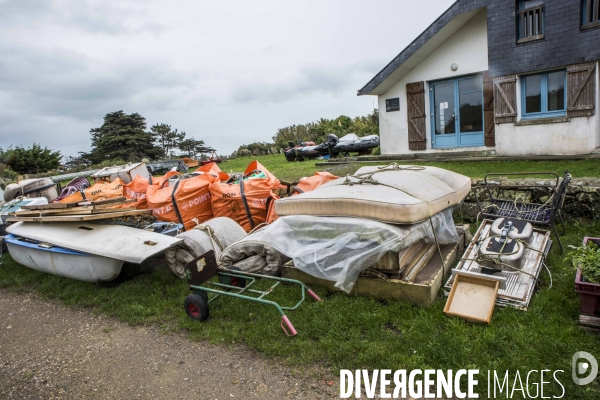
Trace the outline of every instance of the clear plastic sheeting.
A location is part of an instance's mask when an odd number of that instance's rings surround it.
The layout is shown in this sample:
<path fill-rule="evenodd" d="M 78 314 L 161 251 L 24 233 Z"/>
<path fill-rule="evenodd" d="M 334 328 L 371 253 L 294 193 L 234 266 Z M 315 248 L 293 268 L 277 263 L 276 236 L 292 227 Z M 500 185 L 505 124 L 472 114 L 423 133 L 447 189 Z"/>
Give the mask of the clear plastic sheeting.
<path fill-rule="evenodd" d="M 435 241 L 430 220 L 410 225 L 393 225 L 366 219 L 345 217 L 319 217 L 298 215 L 281 217 L 263 230 L 262 240 L 283 254 L 293 259 L 296 268 L 315 277 L 335 282 L 335 286 L 349 294 L 360 272 L 375 264 L 387 251 L 398 252 L 421 240 L 431 242 Z M 459 240 L 452 217 L 452 210 L 449 208 L 431 217 L 439 245 L 454 243 Z"/>

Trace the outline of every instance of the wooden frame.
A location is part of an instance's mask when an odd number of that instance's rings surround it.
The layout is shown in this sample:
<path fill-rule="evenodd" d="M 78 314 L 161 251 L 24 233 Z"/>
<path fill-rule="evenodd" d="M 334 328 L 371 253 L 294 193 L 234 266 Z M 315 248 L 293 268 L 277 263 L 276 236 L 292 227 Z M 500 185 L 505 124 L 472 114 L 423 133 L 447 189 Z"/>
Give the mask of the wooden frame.
<path fill-rule="evenodd" d="M 455 277 L 453 285 L 444 309 L 444 313 L 451 316 L 457 316 L 472 322 L 489 324 L 491 320 L 500 284 L 498 280 L 487 279 L 483 278 L 465 275 L 458 273 Z M 479 293 L 472 293 L 472 289 L 478 289 L 479 286 Z M 478 301 L 473 301 L 476 295 Z"/>

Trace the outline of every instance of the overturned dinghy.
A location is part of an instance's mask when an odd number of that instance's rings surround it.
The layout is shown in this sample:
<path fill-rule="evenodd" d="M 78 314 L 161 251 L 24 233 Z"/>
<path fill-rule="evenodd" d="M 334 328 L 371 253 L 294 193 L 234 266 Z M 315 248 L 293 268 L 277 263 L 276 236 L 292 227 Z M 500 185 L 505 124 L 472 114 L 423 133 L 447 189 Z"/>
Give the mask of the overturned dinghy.
<path fill-rule="evenodd" d="M 7 227 L 7 232 L 17 236 L 77 251 L 139 264 L 151 257 L 164 251 L 169 248 L 182 242 L 183 240 L 152 232 L 120 225 L 100 225 L 83 222 L 53 222 L 41 224 L 32 222 L 18 222 Z"/>
<path fill-rule="evenodd" d="M 182 240 L 161 234 L 119 225 L 99 225 L 82 222 L 54 222 L 41 224 L 30 222 L 18 222 L 7 227 L 6 231 L 12 235 L 7 241 L 10 254 L 17 262 L 33 269 L 69 278 L 90 282 L 109 281 L 118 277 L 124 261 L 138 264 L 155 255 L 162 253 L 167 249 L 180 243 Z"/>
<path fill-rule="evenodd" d="M 354 175 L 329 182 L 310 192 L 282 199 L 275 202 L 276 213 L 280 216 L 297 215 L 330 216 L 344 216 L 364 218 L 395 224 L 410 224 L 423 221 L 446 208 L 460 204 L 470 191 L 471 183 L 470 178 L 450 171 L 435 167 L 411 166 L 401 166 L 397 164 L 391 164 L 383 167 L 371 166 L 360 168 Z"/>
<path fill-rule="evenodd" d="M 38 271 L 68 278 L 91 282 L 105 282 L 114 280 L 119 276 L 124 261 L 76 251 L 29 239 L 19 237 L 9 234 L 4 238 L 11 256 L 17 263 Z"/>
<path fill-rule="evenodd" d="M 4 200 L 10 201 L 20 196 L 35 197 L 42 197 L 46 198 L 48 202 L 54 200 L 58 195 L 56 183 L 49 178 L 36 178 L 32 179 L 28 179 L 15 183 L 8 184 L 4 190 Z"/>

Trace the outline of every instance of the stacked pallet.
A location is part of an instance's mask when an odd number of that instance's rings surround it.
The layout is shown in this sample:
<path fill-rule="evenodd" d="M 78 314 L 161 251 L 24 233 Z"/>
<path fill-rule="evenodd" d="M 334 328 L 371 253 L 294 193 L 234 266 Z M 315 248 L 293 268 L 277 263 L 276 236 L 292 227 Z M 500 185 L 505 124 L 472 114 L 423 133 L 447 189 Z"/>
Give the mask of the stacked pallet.
<path fill-rule="evenodd" d="M 28 222 L 77 222 L 112 218 L 136 216 L 142 215 L 151 214 L 152 210 L 138 210 L 134 207 L 126 206 L 136 201 L 134 200 L 128 200 L 124 197 L 110 199 L 92 202 L 66 203 L 55 203 L 43 205 L 23 205 L 20 210 L 10 214 L 7 219 L 7 222 L 23 221 Z"/>

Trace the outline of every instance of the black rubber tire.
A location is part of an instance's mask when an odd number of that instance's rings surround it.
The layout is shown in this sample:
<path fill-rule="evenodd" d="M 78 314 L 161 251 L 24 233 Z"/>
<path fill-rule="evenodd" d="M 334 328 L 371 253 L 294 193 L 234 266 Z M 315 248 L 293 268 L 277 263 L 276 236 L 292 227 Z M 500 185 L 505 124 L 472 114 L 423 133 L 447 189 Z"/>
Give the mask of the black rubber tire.
<path fill-rule="evenodd" d="M 243 288 L 246 286 L 247 282 L 245 278 L 241 278 L 224 276 L 220 275 L 219 277 L 219 281 L 220 283 L 232 286 Z M 239 268 L 235 267 L 231 267 L 226 269 L 233 271 L 241 271 Z"/>
<path fill-rule="evenodd" d="M 184 306 L 186 313 L 189 317 L 193 319 L 201 322 L 205 320 L 209 317 L 209 309 L 208 304 L 203 297 L 197 294 L 191 294 L 186 297 L 184 302 Z"/>

